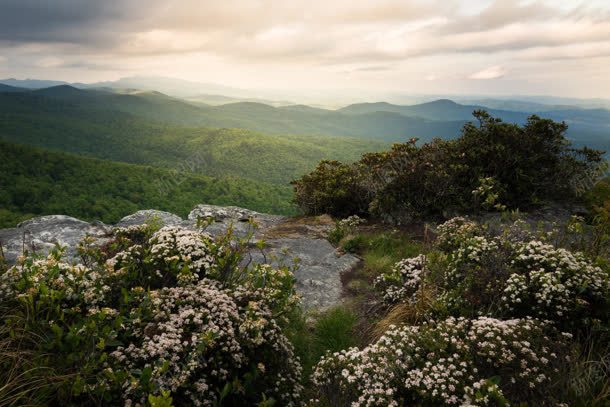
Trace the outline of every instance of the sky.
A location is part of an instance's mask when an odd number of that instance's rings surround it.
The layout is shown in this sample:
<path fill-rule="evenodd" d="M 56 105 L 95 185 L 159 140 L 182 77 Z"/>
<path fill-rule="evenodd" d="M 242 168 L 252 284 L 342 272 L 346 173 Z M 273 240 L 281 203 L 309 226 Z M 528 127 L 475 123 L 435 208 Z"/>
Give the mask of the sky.
<path fill-rule="evenodd" d="M 190 0 L 172 1 L 150 0 L 0 0 L 0 77 L 52 79 L 74 82 L 96 82 L 137 75 L 171 77 L 252 89 L 296 89 L 335 92 L 346 90 L 366 93 L 397 92 L 419 94 L 550 95 L 585 98 L 610 98 L 610 0 L 534 0 L 426 0 Z"/>

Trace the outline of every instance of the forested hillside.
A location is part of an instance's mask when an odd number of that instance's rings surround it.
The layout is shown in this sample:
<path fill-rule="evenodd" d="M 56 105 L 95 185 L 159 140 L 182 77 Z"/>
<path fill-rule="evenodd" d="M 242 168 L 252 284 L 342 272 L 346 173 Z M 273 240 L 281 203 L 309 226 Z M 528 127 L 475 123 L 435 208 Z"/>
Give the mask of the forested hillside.
<path fill-rule="evenodd" d="M 0 227 L 12 227 L 18 222 L 32 216 L 54 214 L 64 214 L 88 220 L 101 220 L 105 222 L 116 222 L 122 217 L 141 209 L 152 208 L 169 211 L 184 216 L 198 203 L 206 203 L 224 205 L 236 205 L 260 211 L 284 214 L 293 214 L 294 210 L 289 202 L 292 194 L 289 187 L 235 178 L 215 178 L 189 173 L 80 157 L 74 155 L 47 151 L 0 141 Z"/>
<path fill-rule="evenodd" d="M 566 121 L 570 126 L 567 135 L 577 145 L 610 150 L 610 111 L 603 109 L 585 109 L 574 107 L 557 107 L 523 111 L 491 109 L 481 105 L 459 104 L 446 99 L 409 106 L 392 104 L 383 102 L 354 104 L 336 111 L 297 105 L 274 107 L 263 103 L 240 102 L 214 106 L 178 99 L 153 91 L 98 89 L 85 90 L 66 85 L 37 90 L 0 93 L 0 105 L 4 110 L 3 114 L 24 113 L 29 110 L 28 120 L 40 118 L 30 116 L 41 111 L 70 113 L 70 117 L 81 118 L 88 113 L 100 117 L 110 114 L 114 120 L 119 112 L 135 116 L 142 120 L 176 126 L 219 128 L 241 128 L 273 135 L 345 136 L 390 142 L 399 142 L 415 137 L 425 142 L 435 137 L 450 139 L 458 137 L 462 126 L 471 119 L 473 110 L 483 109 L 507 122 L 523 125 L 532 113 L 558 121 Z M 10 116 L 11 121 L 15 121 L 15 116 Z M 53 104 L 51 109 L 45 104 Z"/>
<path fill-rule="evenodd" d="M 174 125 L 197 127 L 209 127 L 242 128 L 270 134 L 282 135 L 291 134 L 305 135 L 346 136 L 386 141 L 400 141 L 413 137 L 418 137 L 426 140 L 435 137 L 454 137 L 465 121 L 433 121 L 417 117 L 409 117 L 390 112 L 374 112 L 357 115 L 321 109 L 277 108 L 265 104 L 248 102 L 233 103 L 219 106 L 208 106 L 201 104 L 193 104 L 155 92 L 144 92 L 128 94 L 111 92 L 102 90 L 81 90 L 65 85 L 55 87 L 22 93 L 0 94 L 0 105 L 6 113 L 43 110 L 62 111 L 69 111 L 80 115 L 84 112 L 119 112 L 128 113 L 149 120 Z M 44 104 L 54 105 L 49 107 Z"/>
<path fill-rule="evenodd" d="M 323 159 L 357 160 L 365 151 L 378 151 L 388 146 L 384 142 L 342 137 L 306 136 L 285 135 L 275 136 L 239 129 L 216 129 L 185 127 L 146 119 L 132 114 L 110 109 L 125 106 L 120 104 L 92 105 L 67 101 L 62 98 L 48 98 L 48 89 L 37 92 L 13 94 L 0 94 L 0 139 L 105 159 L 170 168 L 179 168 L 206 175 L 227 175 L 284 184 L 310 170 L 319 161 Z M 90 93 L 67 87 L 53 89 L 54 94 L 70 95 L 82 93 L 95 100 L 99 93 Z M 126 97 L 131 100 L 131 95 L 109 95 L 113 98 Z M 163 105 L 162 110 L 168 108 L 171 104 Z M 139 108 L 146 110 L 143 104 L 138 104 Z"/>

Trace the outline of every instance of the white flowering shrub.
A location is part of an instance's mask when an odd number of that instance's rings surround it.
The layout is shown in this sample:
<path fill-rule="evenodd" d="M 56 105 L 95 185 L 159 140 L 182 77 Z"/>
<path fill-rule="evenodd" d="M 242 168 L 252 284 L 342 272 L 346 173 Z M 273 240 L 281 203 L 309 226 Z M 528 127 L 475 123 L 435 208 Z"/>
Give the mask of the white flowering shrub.
<path fill-rule="evenodd" d="M 145 296 L 139 306 L 130 310 L 130 318 L 126 320 L 117 333 L 117 339 L 123 344 L 110 353 L 104 378 L 96 384 L 97 388 L 121 388 L 123 401 L 127 404 L 143 404 L 149 394 L 157 394 L 164 390 L 170 391 L 174 399 L 184 404 L 199 406 L 217 405 L 226 386 L 235 395 L 226 394 L 223 401 L 228 402 L 232 399 L 256 401 L 250 392 L 264 389 L 265 395 L 285 405 L 295 405 L 300 396 L 300 367 L 293 354 L 292 348 L 274 318 L 263 293 L 239 289 L 235 291 L 222 289 L 218 282 L 205 279 L 196 284 L 162 289 Z"/>
<path fill-rule="evenodd" d="M 531 317 L 550 320 L 565 329 L 578 329 L 594 321 L 607 320 L 608 310 L 609 270 L 596 264 L 582 253 L 569 251 L 532 238 L 535 236 L 520 220 L 499 230 L 493 230 L 458 217 L 438 226 L 439 238 L 437 249 L 436 263 L 429 266 L 443 271 L 432 276 L 429 272 L 424 283 L 435 286 L 439 294 L 436 309 L 443 309 L 450 314 L 472 317 L 482 315 L 506 318 Z M 413 286 L 406 280 L 399 280 L 391 275 L 383 275 L 380 280 L 397 282 L 392 289 L 385 288 L 383 295 L 386 300 L 395 292 L 404 293 Z M 410 290 L 409 299 L 418 296 Z M 398 263 L 397 268 L 404 262 L 415 261 L 411 259 Z"/>
<path fill-rule="evenodd" d="M 218 248 L 209 234 L 172 226 L 166 226 L 151 233 L 146 225 L 127 228 L 120 228 L 115 231 L 115 235 L 119 240 L 118 251 L 106 261 L 107 266 L 116 270 L 125 269 L 144 284 L 156 286 L 162 286 L 175 283 L 182 285 L 194 283 L 205 277 L 218 278 L 218 271 L 216 267 L 216 256 Z"/>
<path fill-rule="evenodd" d="M 562 334 L 545 322 L 532 319 L 514 319 L 505 321 L 484 317 L 475 319 L 451 318 L 435 323 L 425 323 L 420 326 L 392 327 L 376 342 L 362 349 L 353 348 L 325 356 L 316 366 L 312 379 L 321 396 L 318 402 L 334 405 L 369 406 L 436 405 L 512 405 L 525 402 L 535 406 L 539 402 L 549 403 L 554 399 L 552 386 L 558 379 L 559 367 L 565 360 L 565 343 L 572 335 Z"/>
<path fill-rule="evenodd" d="M 375 279 L 374 284 L 375 288 L 381 291 L 384 299 L 387 303 L 395 303 L 404 300 L 414 302 L 415 300 L 426 271 L 426 255 L 420 255 L 416 257 L 405 259 L 395 264 L 391 272 L 382 274 Z"/>
<path fill-rule="evenodd" d="M 74 312 L 78 314 L 82 312 L 81 306 L 85 304 L 88 309 L 94 309 L 107 303 L 108 295 L 111 290 L 110 284 L 115 284 L 123 277 L 123 273 L 107 269 L 103 270 L 93 270 L 81 264 L 74 265 L 66 263 L 61 260 L 62 250 L 54 250 L 45 258 L 20 258 L 18 264 L 10 268 L 0 275 L 0 301 L 26 300 L 32 294 L 38 294 L 37 300 L 42 304 L 56 304 L 65 312 Z"/>
<path fill-rule="evenodd" d="M 531 241 L 519 245 L 511 265 L 512 273 L 504 285 L 504 294 L 501 299 L 502 306 L 509 314 L 531 315 L 552 320 L 582 320 L 597 315 L 589 311 L 604 309 L 608 291 L 608 273 L 593 264 L 581 253 L 574 253 L 562 248 L 558 249 L 539 241 Z"/>
<path fill-rule="evenodd" d="M 205 233 L 173 227 L 134 226 L 115 230 L 111 242 L 100 248 L 83 243 L 80 248 L 83 264 L 71 265 L 61 261 L 61 251 L 54 251 L 47 259 L 24 258 L 16 265 L 0 273 L 0 304 L 8 332 L 33 332 L 39 340 L 31 342 L 29 353 L 42 355 L 42 366 L 67 379 L 51 382 L 40 390 L 50 404 L 87 404 L 92 400 L 104 405 L 143 406 L 171 402 L 175 405 L 213 406 L 222 405 L 299 405 L 302 391 L 300 363 L 283 331 L 288 313 L 298 305 L 293 274 L 287 269 L 255 264 L 245 269 L 239 267 L 241 258 L 231 253 L 227 240 L 238 246 L 245 243 L 229 238 L 216 241 Z"/>
<path fill-rule="evenodd" d="M 452 250 L 460 246 L 462 240 L 470 237 L 474 237 L 479 231 L 480 228 L 478 224 L 463 217 L 455 217 L 438 226 L 436 230 L 437 235 L 436 242 L 438 247 L 443 250 Z"/>
<path fill-rule="evenodd" d="M 328 235 L 328 239 L 331 243 L 336 244 L 340 242 L 343 238 L 351 233 L 359 226 L 363 224 L 365 220 L 356 215 L 352 215 L 347 218 L 340 220 L 336 222 L 334 227 L 329 231 Z"/>
<path fill-rule="evenodd" d="M 365 222 L 364 219 L 363 219 L 356 215 L 353 215 L 339 221 L 337 226 L 341 228 L 350 229 L 357 228 L 355 227 L 359 226 Z"/>
<path fill-rule="evenodd" d="M 462 218 L 455 218 L 438 227 L 438 241 L 433 252 L 398 262 L 390 272 L 383 273 L 375 279 L 375 286 L 383 300 L 388 305 L 403 302 L 416 303 L 427 287 L 438 294 L 429 312 L 434 317 L 446 315 L 470 317 L 485 316 L 507 318 L 519 318 L 530 317 L 551 320 L 563 329 L 573 330 L 608 320 L 609 269 L 596 264 L 582 253 L 556 247 L 536 239 L 547 235 L 532 233 L 524 222 L 517 221 L 502 228 L 490 228 Z"/>

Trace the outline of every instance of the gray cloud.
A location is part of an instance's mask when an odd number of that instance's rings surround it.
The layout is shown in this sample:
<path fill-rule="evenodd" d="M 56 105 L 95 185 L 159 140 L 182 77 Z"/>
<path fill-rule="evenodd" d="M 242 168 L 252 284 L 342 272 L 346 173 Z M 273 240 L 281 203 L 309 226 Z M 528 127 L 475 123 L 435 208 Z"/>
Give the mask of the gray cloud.
<path fill-rule="evenodd" d="M 515 65 L 541 66 L 551 61 L 587 61 L 608 56 L 610 51 L 610 4 L 601 0 L 562 2 L 547 0 L 520 1 L 512 0 L 335 0 L 331 1 L 309 0 L 186 0 L 176 1 L 154 0 L 1 0 L 0 29 L 0 72 L 35 72 L 39 70 L 62 73 L 107 72 L 118 76 L 118 72 L 186 70 L 190 72 L 206 71 L 222 74 L 224 66 L 241 75 L 236 65 L 255 71 L 257 66 L 270 77 L 276 72 L 292 71 L 304 76 L 314 71 L 323 76 L 328 72 L 352 72 L 351 77 L 391 77 L 395 71 L 420 75 L 420 80 L 435 72 L 434 78 L 467 78 L 472 75 L 507 79 L 528 69 L 513 69 Z M 491 67 L 502 67 L 502 76 L 495 73 L 479 74 Z"/>
<path fill-rule="evenodd" d="M 119 35 L 126 27 L 115 27 L 117 22 L 126 22 L 130 17 L 130 13 L 134 11 L 135 2 L 131 1 L 111 0 L 97 1 L 61 0 L 47 1 L 25 0 L 3 0 L 0 16 L 0 40 L 16 43 L 31 42 L 60 42 L 94 44 L 98 44 L 106 42 L 113 43 L 118 33 L 111 28 L 119 28 Z"/>
<path fill-rule="evenodd" d="M 478 13 L 467 15 L 458 11 L 459 1 L 351 0 L 336 0 L 332 2 L 260 0 L 194 1 L 167 2 L 160 0 L 111 0 L 99 1 L 57 0 L 52 3 L 32 0 L 4 0 L 0 17 L 0 41 L 15 46 L 31 43 L 60 43 L 78 46 L 60 50 L 66 53 L 83 53 L 83 49 L 98 53 L 105 52 L 127 55 L 155 55 L 192 52 L 204 52 L 231 58 L 268 58 L 306 60 L 328 63 L 358 61 L 367 62 L 371 58 L 388 60 L 456 52 L 493 53 L 508 50 L 518 50 L 541 46 L 557 46 L 595 41 L 610 40 L 610 20 L 599 17 L 609 13 L 582 6 L 563 10 L 538 1 L 522 4 L 513 0 L 496 0 Z M 565 35 L 542 26 L 550 22 L 580 24 L 584 29 L 574 35 Z M 506 29 L 513 25 L 521 26 L 517 33 Z M 411 30 L 408 25 L 431 21 Z"/>

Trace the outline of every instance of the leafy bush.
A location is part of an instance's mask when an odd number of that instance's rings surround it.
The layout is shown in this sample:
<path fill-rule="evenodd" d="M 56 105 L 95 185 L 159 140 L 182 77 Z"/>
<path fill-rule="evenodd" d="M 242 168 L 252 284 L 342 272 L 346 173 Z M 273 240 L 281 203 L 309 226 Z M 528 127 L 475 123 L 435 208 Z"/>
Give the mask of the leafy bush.
<path fill-rule="evenodd" d="M 382 273 L 375 281 L 375 287 L 383 291 L 383 296 L 384 300 L 391 303 L 399 301 L 404 298 L 408 298 L 413 302 L 416 296 L 419 291 L 426 268 L 425 266 L 427 259 L 425 255 L 420 255 L 416 257 L 404 259 L 398 262 L 394 267 L 390 273 Z"/>
<path fill-rule="evenodd" d="M 594 255 L 600 255 L 610 257 L 610 178 L 605 178 L 597 183 L 586 195 L 586 202 L 590 215 L 590 223 L 594 226 L 594 230 L 593 234 L 594 238 L 591 250 Z"/>
<path fill-rule="evenodd" d="M 297 304 L 293 277 L 288 269 L 275 269 L 266 265 L 255 265 L 245 269 L 238 268 L 241 260 L 232 247 L 248 243 L 229 236 L 215 240 L 207 234 L 175 227 L 134 226 L 115 230 L 110 242 L 101 247 L 85 242 L 80 249 L 84 264 L 73 265 L 62 262 L 62 252 L 58 249 L 46 258 L 22 258 L 18 264 L 0 274 L 0 306 L 7 329 L 0 331 L 5 349 L 16 351 L 2 353 L 0 364 L 4 369 L 20 365 L 24 370 L 16 374 L 27 378 L 33 368 L 52 373 L 19 390 L 14 397 L 17 403 L 39 402 L 43 404 L 152 405 L 235 405 L 278 402 L 283 405 L 295 405 L 299 403 L 301 367 L 283 330 L 287 322 L 285 317 Z M 25 351 L 37 362 L 34 367 L 16 362 Z M 24 337 L 37 337 L 24 348 Z M 11 383 L 5 373 L 1 373 L 3 382 Z"/>
<path fill-rule="evenodd" d="M 366 239 L 361 235 L 354 236 L 348 237 L 342 242 L 341 247 L 343 251 L 350 253 L 358 253 L 362 252 L 365 248 L 366 243 Z"/>
<path fill-rule="evenodd" d="M 505 405 L 523 402 L 535 404 L 554 400 L 553 386 L 560 380 L 559 368 L 567 355 L 565 342 L 572 335 L 560 333 L 545 322 L 533 319 L 514 319 L 505 321 L 484 317 L 474 319 L 452 318 L 419 326 L 393 327 L 375 343 L 362 349 L 352 348 L 328 355 L 319 362 L 313 374 L 313 380 L 320 394 L 319 404 L 365 406 L 437 405 Z"/>
<path fill-rule="evenodd" d="M 325 212 L 341 216 L 365 212 L 398 223 L 422 217 L 437 216 L 449 217 L 457 213 L 470 213 L 482 210 L 527 209 L 545 202 L 567 202 L 573 200 L 591 187 L 593 182 L 607 169 L 602 152 L 585 148 L 576 150 L 564 136 L 568 125 L 533 116 L 522 126 L 502 122 L 483 111 L 474 111 L 474 115 L 480 125 L 469 123 L 465 125 L 459 138 L 449 141 L 435 140 L 417 147 L 415 138 L 403 144 L 396 144 L 387 152 L 365 154 L 358 163 L 351 165 L 335 162 L 323 162 L 311 173 L 294 182 L 295 190 L 295 201 L 305 213 L 314 214 Z"/>
<path fill-rule="evenodd" d="M 366 196 L 366 190 L 359 184 L 358 179 L 360 175 L 352 166 L 335 161 L 325 161 L 319 163 L 314 171 L 298 180 L 292 181 L 295 193 L 294 200 L 306 214 L 315 215 L 326 213 L 339 217 L 366 212 L 368 203 Z"/>
<path fill-rule="evenodd" d="M 438 290 L 437 308 L 452 315 L 471 317 L 481 315 L 509 318 L 533 317 L 552 321 L 564 330 L 593 325 L 607 319 L 608 311 L 607 304 L 609 277 L 608 268 L 602 268 L 582 253 L 556 247 L 546 242 L 550 233 L 535 234 L 527 229 L 524 222 L 517 221 L 498 232 L 463 218 L 454 218 L 438 227 L 437 253 L 432 262 L 422 255 L 400 261 L 392 271 L 383 273 L 377 280 L 376 284 L 386 302 L 393 303 L 400 301 L 416 302 L 420 291 L 425 284 L 433 286 Z"/>

